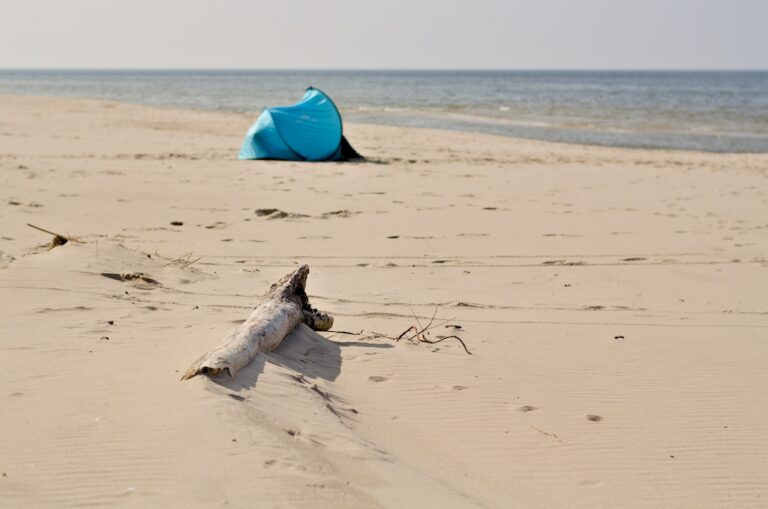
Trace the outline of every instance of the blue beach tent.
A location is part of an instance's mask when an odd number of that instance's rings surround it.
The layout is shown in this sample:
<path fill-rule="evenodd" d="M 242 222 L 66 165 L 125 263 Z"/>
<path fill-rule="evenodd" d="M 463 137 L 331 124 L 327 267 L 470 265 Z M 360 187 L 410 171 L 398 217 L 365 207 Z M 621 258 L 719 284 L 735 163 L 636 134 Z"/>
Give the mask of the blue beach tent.
<path fill-rule="evenodd" d="M 333 101 L 323 92 L 310 86 L 306 91 L 302 99 L 292 106 L 265 108 L 247 133 L 241 147 L 238 159 L 242 160 L 263 159 L 273 159 L 303 161 L 336 161 L 362 158 L 349 144 L 344 137 L 341 117 Z"/>

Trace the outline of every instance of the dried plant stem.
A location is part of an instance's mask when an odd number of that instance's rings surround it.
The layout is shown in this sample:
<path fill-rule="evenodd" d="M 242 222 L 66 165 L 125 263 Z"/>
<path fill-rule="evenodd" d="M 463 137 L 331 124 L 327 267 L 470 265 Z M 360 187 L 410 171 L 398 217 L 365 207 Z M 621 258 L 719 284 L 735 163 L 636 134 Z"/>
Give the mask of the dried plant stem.
<path fill-rule="evenodd" d="M 417 325 L 412 325 L 397 336 L 362 329 L 358 332 L 337 330 L 329 330 L 330 333 L 359 336 L 366 338 L 377 339 L 388 339 L 397 342 L 403 340 L 416 343 L 436 344 L 448 339 L 454 339 L 460 343 L 467 354 L 472 355 L 463 340 L 456 335 L 442 336 L 437 336 L 437 339 L 427 339 L 428 331 L 446 324 L 452 320 L 444 320 L 434 323 L 439 308 L 436 308 L 430 320 L 426 326 L 422 326 L 416 314 L 411 310 Z"/>
<path fill-rule="evenodd" d="M 80 243 L 82 243 L 82 241 L 76 237 L 72 236 L 64 235 L 56 233 L 51 231 L 29 223 L 26 225 L 37 230 L 53 236 L 49 247 L 52 249 L 57 246 L 64 245 L 70 241 Z"/>

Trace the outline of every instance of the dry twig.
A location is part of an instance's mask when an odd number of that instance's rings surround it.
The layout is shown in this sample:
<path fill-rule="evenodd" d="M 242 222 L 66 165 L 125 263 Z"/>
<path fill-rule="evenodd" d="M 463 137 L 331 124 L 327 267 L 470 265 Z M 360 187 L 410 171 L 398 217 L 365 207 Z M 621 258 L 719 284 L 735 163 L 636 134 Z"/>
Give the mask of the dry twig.
<path fill-rule="evenodd" d="M 49 246 L 49 249 L 52 249 L 58 246 L 64 245 L 70 241 L 79 243 L 83 243 L 79 238 L 72 236 L 62 235 L 40 227 L 29 223 L 26 225 L 37 230 L 48 234 L 54 236 Z"/>
<path fill-rule="evenodd" d="M 193 254 L 189 252 L 184 255 L 180 257 L 174 258 L 164 256 L 155 251 L 154 256 L 168 261 L 168 265 L 175 266 L 183 270 L 189 267 L 199 261 L 202 257 L 192 258 Z"/>
<path fill-rule="evenodd" d="M 411 310 L 417 325 L 412 325 L 397 336 L 393 336 L 386 334 L 373 331 L 360 330 L 360 332 L 333 330 L 327 331 L 332 333 L 359 336 L 374 339 L 388 339 L 397 342 L 403 340 L 416 343 L 436 344 L 448 339 L 455 339 L 460 343 L 467 354 L 472 355 L 463 340 L 456 335 L 444 336 L 436 336 L 438 339 L 431 339 L 427 338 L 430 330 L 444 325 L 451 321 L 450 319 L 434 323 L 438 310 L 437 306 L 430 320 L 425 327 L 422 325 L 415 313 Z"/>

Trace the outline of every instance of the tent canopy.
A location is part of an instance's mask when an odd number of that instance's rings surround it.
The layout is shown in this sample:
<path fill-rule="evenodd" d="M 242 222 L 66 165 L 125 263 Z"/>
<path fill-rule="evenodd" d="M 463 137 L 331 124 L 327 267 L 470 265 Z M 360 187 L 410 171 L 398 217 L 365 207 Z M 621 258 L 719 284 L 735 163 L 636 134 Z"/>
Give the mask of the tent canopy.
<path fill-rule="evenodd" d="M 249 130 L 242 144 L 238 158 L 242 160 L 249 159 L 274 159 L 304 161 L 319 161 L 353 159 L 360 156 L 349 145 L 343 137 L 343 130 L 341 117 L 333 101 L 321 90 L 309 87 L 299 102 L 292 106 L 265 108 Z"/>

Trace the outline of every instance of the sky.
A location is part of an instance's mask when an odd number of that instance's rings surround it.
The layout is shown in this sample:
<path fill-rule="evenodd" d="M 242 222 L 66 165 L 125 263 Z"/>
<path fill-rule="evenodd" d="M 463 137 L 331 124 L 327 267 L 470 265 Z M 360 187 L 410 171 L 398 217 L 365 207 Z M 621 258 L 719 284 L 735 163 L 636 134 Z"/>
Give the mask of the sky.
<path fill-rule="evenodd" d="M 282 69 L 768 69 L 768 0 L 272 0 L 0 0 L 0 68 Z"/>

